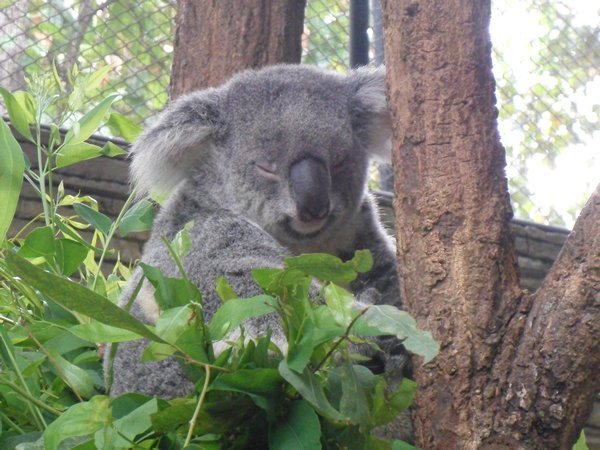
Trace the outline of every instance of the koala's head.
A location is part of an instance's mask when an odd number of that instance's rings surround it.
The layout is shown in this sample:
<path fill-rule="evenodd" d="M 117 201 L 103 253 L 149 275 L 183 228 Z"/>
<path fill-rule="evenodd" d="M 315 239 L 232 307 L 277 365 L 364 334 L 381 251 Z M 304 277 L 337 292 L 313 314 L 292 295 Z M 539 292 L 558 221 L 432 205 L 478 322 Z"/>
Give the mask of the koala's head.
<path fill-rule="evenodd" d="M 389 155 L 390 121 L 385 99 L 384 70 L 360 69 L 344 75 L 307 66 L 283 65 L 239 74 L 221 87 L 188 94 L 174 101 L 153 126 L 134 144 L 132 170 L 134 181 L 141 192 L 157 189 L 169 191 L 186 178 L 192 179 L 200 201 L 209 199 L 259 225 L 284 245 L 292 245 L 320 237 L 328 237 L 357 213 L 365 195 L 369 160 L 376 157 L 386 159 Z"/>

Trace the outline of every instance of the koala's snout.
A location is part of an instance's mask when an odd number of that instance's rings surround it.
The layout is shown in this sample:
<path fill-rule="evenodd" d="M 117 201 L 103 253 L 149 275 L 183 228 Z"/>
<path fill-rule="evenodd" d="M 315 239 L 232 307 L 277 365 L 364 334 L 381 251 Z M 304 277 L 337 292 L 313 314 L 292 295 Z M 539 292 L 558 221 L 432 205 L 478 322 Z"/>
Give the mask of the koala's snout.
<path fill-rule="evenodd" d="M 325 164 L 321 161 L 315 158 L 307 157 L 296 162 L 290 168 L 289 179 L 291 195 L 296 204 L 298 218 L 303 222 L 311 222 L 320 221 L 324 219 L 328 216 L 330 208 L 330 203 L 329 194 L 331 183 L 331 179 L 329 171 Z"/>

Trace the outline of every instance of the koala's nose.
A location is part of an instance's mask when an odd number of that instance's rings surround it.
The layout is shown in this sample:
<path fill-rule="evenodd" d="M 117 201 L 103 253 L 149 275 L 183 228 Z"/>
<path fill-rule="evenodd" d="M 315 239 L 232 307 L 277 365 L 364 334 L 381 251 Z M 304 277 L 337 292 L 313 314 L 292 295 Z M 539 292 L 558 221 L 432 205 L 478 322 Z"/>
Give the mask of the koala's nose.
<path fill-rule="evenodd" d="M 296 204 L 300 221 L 308 222 L 323 219 L 328 215 L 330 206 L 329 193 L 331 182 L 329 171 L 323 162 L 317 159 L 309 157 L 299 160 L 290 167 L 290 189 L 294 200 Z"/>

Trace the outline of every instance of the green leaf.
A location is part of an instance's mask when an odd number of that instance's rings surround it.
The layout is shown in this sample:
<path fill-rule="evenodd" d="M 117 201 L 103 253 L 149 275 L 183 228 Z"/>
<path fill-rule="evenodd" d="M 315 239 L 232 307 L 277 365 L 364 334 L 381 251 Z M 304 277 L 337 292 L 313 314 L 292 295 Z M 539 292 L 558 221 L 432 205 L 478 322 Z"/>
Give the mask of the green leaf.
<path fill-rule="evenodd" d="M 236 328 L 246 320 L 253 317 L 259 317 L 274 312 L 277 305 L 276 301 L 273 297 L 266 295 L 261 295 L 245 299 L 232 299 L 223 304 L 215 313 L 212 318 L 209 325 L 209 331 L 210 337 L 213 341 L 222 339 L 228 333 Z"/>
<path fill-rule="evenodd" d="M 588 447 L 584 430 L 582 430 L 579 437 L 577 441 L 574 445 L 572 450 L 588 450 Z"/>
<path fill-rule="evenodd" d="M 283 380 L 277 369 L 263 368 L 255 369 L 240 369 L 232 373 L 220 375 L 210 386 L 210 391 L 227 391 L 243 393 L 250 396 L 257 405 L 263 409 L 267 410 L 273 407 L 273 398 L 277 398 L 282 393 Z"/>
<path fill-rule="evenodd" d="M 175 344 L 179 338 L 190 325 L 190 320 L 194 311 L 190 305 L 186 305 L 169 309 L 162 312 L 159 317 L 156 324 L 155 332 L 159 336 L 166 342 L 171 344 Z M 161 360 L 175 352 L 175 348 L 171 345 L 155 342 L 149 344 L 144 351 L 143 356 L 144 361 L 152 359 L 155 360 Z"/>
<path fill-rule="evenodd" d="M 111 219 L 105 215 L 82 203 L 74 203 L 73 207 L 80 217 L 90 224 L 99 231 L 105 236 L 108 236 L 112 225 Z"/>
<path fill-rule="evenodd" d="M 67 133 L 64 140 L 65 145 L 68 144 L 77 144 L 85 141 L 94 133 L 95 133 L 102 123 L 106 114 L 112 105 L 112 103 L 120 96 L 117 94 L 111 94 L 105 98 L 97 105 L 80 119 Z"/>
<path fill-rule="evenodd" d="M 147 231 L 151 229 L 154 217 L 154 210 L 152 204 L 147 200 L 143 199 L 132 206 L 123 216 L 118 226 L 119 232 L 123 237 L 132 232 L 140 232 Z"/>
<path fill-rule="evenodd" d="M 28 124 L 34 124 L 36 121 L 36 111 L 35 100 L 33 96 L 28 92 L 19 90 L 12 93 L 14 99 L 18 103 L 22 110 L 25 114 L 25 118 Z"/>
<path fill-rule="evenodd" d="M 190 221 L 185 224 L 183 228 L 177 232 L 175 236 L 171 242 L 171 246 L 173 250 L 179 259 L 182 260 L 192 247 L 191 239 L 189 233 L 194 225 L 194 221 Z"/>
<path fill-rule="evenodd" d="M 373 336 L 388 335 L 395 336 L 402 341 L 406 349 L 413 353 L 424 357 L 424 364 L 429 362 L 439 353 L 439 344 L 433 338 L 430 332 L 418 329 L 415 321 L 408 313 L 390 305 L 371 305 L 368 309 L 355 323 L 352 329 L 354 333 L 364 336 Z"/>
<path fill-rule="evenodd" d="M 187 423 L 188 423 L 194 412 L 196 406 L 197 400 L 190 398 L 177 398 L 169 402 L 170 406 L 158 412 L 151 416 L 153 428 L 156 432 L 163 433 L 171 432 L 178 427 Z"/>
<path fill-rule="evenodd" d="M 284 419 L 273 425 L 269 431 L 269 448 L 275 450 L 314 450 L 321 449 L 321 429 L 319 419 L 313 408 L 304 401 L 300 400 L 294 402 Z"/>
<path fill-rule="evenodd" d="M 55 241 L 56 251 L 55 259 L 62 274 L 66 276 L 70 276 L 77 270 L 88 254 L 88 248 L 80 243 L 69 239 L 60 239 Z"/>
<path fill-rule="evenodd" d="M 34 122 L 33 116 L 25 109 L 21 105 L 15 96 L 5 89 L 0 87 L 0 95 L 2 95 L 9 117 L 11 123 L 16 130 L 24 137 L 33 142 L 34 141 L 29 125 Z"/>
<path fill-rule="evenodd" d="M 24 282 L 29 284 L 40 291 L 51 300 L 72 311 L 80 313 L 93 318 L 105 324 L 132 331 L 150 340 L 160 342 L 165 342 L 150 330 L 147 326 L 107 299 L 80 285 L 62 277 L 54 275 L 36 267 L 23 258 L 12 252 L 7 252 L 6 259 L 7 265 L 14 274 L 22 278 Z"/>
<path fill-rule="evenodd" d="M 116 448 L 129 448 L 135 437 L 150 429 L 152 425 L 150 416 L 158 411 L 158 402 L 156 398 L 153 398 L 126 415 L 113 422 L 112 427 L 107 430 L 98 430 L 95 434 L 95 448 L 101 449 Z"/>
<path fill-rule="evenodd" d="M 323 416 L 329 420 L 336 421 L 347 421 L 347 418 L 334 408 L 328 400 L 320 383 L 316 376 L 307 367 L 301 375 L 290 369 L 284 359 L 279 363 L 279 371 L 283 378 L 295 388 L 305 400 L 309 403 Z"/>
<path fill-rule="evenodd" d="M 334 284 L 328 284 L 324 289 L 324 297 L 327 305 L 332 313 L 334 319 L 337 324 L 346 327 L 351 323 L 354 315 L 354 308 L 355 298 L 350 292 Z"/>
<path fill-rule="evenodd" d="M 226 302 L 231 299 L 240 298 L 235 292 L 231 286 L 223 276 L 217 277 L 216 286 L 216 291 L 218 295 L 222 302 Z"/>
<path fill-rule="evenodd" d="M 93 396 L 95 391 L 94 390 L 92 378 L 90 376 L 87 372 L 64 358 L 59 354 L 55 352 L 49 352 L 54 363 L 58 365 L 57 371 L 60 377 L 75 391 L 84 398 L 89 398 Z"/>
<path fill-rule="evenodd" d="M 179 307 L 172 308 L 162 312 L 156 324 L 155 330 L 156 334 L 160 336 L 165 342 L 175 343 L 177 339 L 188 325 L 188 324 L 193 313 L 192 307 L 188 305 Z"/>
<path fill-rule="evenodd" d="M 110 141 L 107 141 L 105 145 L 102 147 L 101 152 L 102 155 L 108 157 L 112 157 L 110 158 L 117 156 L 127 155 L 127 153 L 123 148 L 116 144 Z"/>
<path fill-rule="evenodd" d="M 394 450 L 418 450 L 418 448 L 411 445 L 403 441 L 397 440 L 393 440 L 391 443 L 391 449 Z"/>
<path fill-rule="evenodd" d="M 159 305 L 161 312 L 175 307 L 188 305 L 191 302 L 201 303 L 202 297 L 196 285 L 185 279 L 168 277 L 164 276 L 159 269 L 140 262 L 140 265 L 146 277 L 155 288 L 154 296 Z"/>
<path fill-rule="evenodd" d="M 76 325 L 69 328 L 69 332 L 83 340 L 94 343 L 106 343 L 123 342 L 142 338 L 139 334 L 128 330 L 104 324 L 95 320 L 92 321 L 92 322 Z"/>
<path fill-rule="evenodd" d="M 30 232 L 18 251 L 19 256 L 31 258 L 43 257 L 49 260 L 56 252 L 56 240 L 51 229 L 48 225 L 43 227 L 39 227 Z"/>
<path fill-rule="evenodd" d="M 369 397 L 376 382 L 376 377 L 364 366 L 353 365 L 347 360 L 342 364 L 341 371 L 341 385 L 342 395 L 340 401 L 340 412 L 362 427 L 366 427 L 370 420 L 370 416 Z"/>
<path fill-rule="evenodd" d="M 289 368 L 299 373 L 303 372 L 311 357 L 315 346 L 316 346 L 314 337 L 316 333 L 315 327 L 312 322 L 308 320 L 304 322 L 304 326 L 295 339 L 299 337 L 299 341 L 290 342 L 290 346 L 287 358 L 287 363 Z"/>
<path fill-rule="evenodd" d="M 0 203 L 2 206 L 0 209 L 0 242 L 4 240 L 15 213 L 22 185 L 25 162 L 21 148 L 4 121 L 0 119 L 0 162 Z"/>
<path fill-rule="evenodd" d="M 81 142 L 77 143 L 72 143 L 62 146 L 56 153 L 56 168 L 62 168 L 86 160 L 96 158 L 102 154 L 102 148 L 96 145 L 85 142 Z"/>
<path fill-rule="evenodd" d="M 355 264 L 348 262 L 342 262 L 342 260 L 332 255 L 314 253 L 316 254 L 307 254 L 293 257 L 285 258 L 284 261 L 287 268 L 300 270 L 303 274 L 314 276 L 322 280 L 331 282 L 342 285 L 346 285 L 353 281 L 356 277 Z"/>
<path fill-rule="evenodd" d="M 113 135 L 122 137 L 125 140 L 130 143 L 136 139 L 143 129 L 140 125 L 134 122 L 130 119 L 118 113 L 114 112 L 110 114 L 107 125 Z"/>
<path fill-rule="evenodd" d="M 56 450 L 61 442 L 70 437 L 90 435 L 103 428 L 109 426 L 111 419 L 111 412 L 109 404 L 109 398 L 105 396 L 95 396 L 87 402 L 79 403 L 72 406 L 46 428 L 43 435 L 45 448 L 47 450 Z"/>
<path fill-rule="evenodd" d="M 112 67 L 111 65 L 107 65 L 101 67 L 85 77 L 84 82 L 85 80 L 85 92 L 87 95 L 91 95 L 95 89 L 99 87 Z"/>

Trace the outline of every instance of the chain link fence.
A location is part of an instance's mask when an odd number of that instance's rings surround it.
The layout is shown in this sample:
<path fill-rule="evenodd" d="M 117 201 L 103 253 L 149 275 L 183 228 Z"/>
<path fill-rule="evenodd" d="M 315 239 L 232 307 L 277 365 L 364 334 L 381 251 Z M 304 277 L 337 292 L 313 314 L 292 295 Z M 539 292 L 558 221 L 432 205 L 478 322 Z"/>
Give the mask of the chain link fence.
<path fill-rule="evenodd" d="M 75 64 L 81 72 L 94 71 L 103 66 L 109 65 L 113 68 L 104 79 L 98 97 L 108 92 L 121 94 L 124 100 L 114 105 L 119 112 L 141 121 L 159 111 L 166 104 L 173 45 L 173 38 L 176 1 L 158 0 L 136 2 L 112 0 L 49 1 L 33 0 L 0 0 L 0 86 L 10 91 L 25 88 L 27 77 L 36 74 L 51 74 L 53 62 L 61 79 L 67 80 Z"/>
<path fill-rule="evenodd" d="M 500 112 L 499 126 L 508 157 L 507 171 L 516 215 L 530 220 L 570 227 L 581 206 L 600 179 L 600 34 L 599 6 L 587 0 L 493 0 L 492 31 L 494 66 Z M 54 61 L 61 76 L 68 79 L 70 69 L 75 63 L 80 71 L 94 70 L 108 63 L 112 68 L 105 79 L 99 94 L 117 92 L 124 98 L 115 106 L 119 112 L 142 122 L 160 110 L 166 102 L 173 47 L 175 0 L 143 0 L 138 2 L 86 0 L 77 1 L 0 0 L 0 86 L 10 90 L 24 89 L 27 74 L 51 73 Z M 349 58 L 349 0 L 308 0 L 303 41 L 303 62 L 340 70 L 347 70 Z M 374 12 L 368 33 L 372 43 L 371 57 L 379 61 L 383 56 L 376 0 L 371 0 Z"/>

